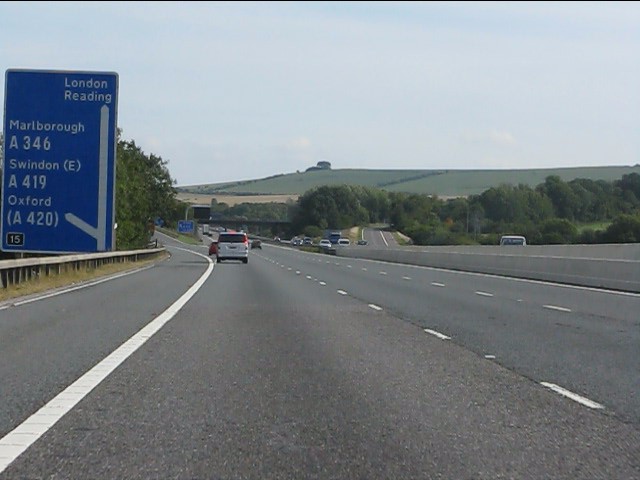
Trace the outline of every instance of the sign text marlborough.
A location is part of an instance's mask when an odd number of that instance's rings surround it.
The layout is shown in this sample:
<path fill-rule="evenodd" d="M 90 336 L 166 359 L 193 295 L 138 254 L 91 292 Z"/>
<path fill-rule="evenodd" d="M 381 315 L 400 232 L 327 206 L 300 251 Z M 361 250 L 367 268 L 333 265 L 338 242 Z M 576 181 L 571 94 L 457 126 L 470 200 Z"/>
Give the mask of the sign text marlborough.
<path fill-rule="evenodd" d="M 116 149 L 118 74 L 110 72 L 55 71 L 11 69 L 6 71 L 1 223 L 2 251 L 56 253 L 108 251 L 115 249 L 115 153 Z"/>

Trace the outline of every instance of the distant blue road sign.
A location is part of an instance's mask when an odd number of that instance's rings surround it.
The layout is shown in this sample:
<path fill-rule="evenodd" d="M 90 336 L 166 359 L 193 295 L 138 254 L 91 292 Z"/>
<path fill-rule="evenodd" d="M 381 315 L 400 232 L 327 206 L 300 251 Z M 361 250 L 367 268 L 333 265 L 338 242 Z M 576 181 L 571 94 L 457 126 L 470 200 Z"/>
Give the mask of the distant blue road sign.
<path fill-rule="evenodd" d="M 117 114 L 118 74 L 109 72 L 51 71 L 10 69 L 6 71 L 5 94 L 4 141 L 4 165 L 2 179 L 2 201 L 0 231 L 3 251 L 56 253 L 105 251 L 115 249 L 114 223 L 115 219 L 115 161 Z"/>
<path fill-rule="evenodd" d="M 179 220 L 178 223 L 178 232 L 181 233 L 190 233 L 194 231 L 194 221 L 188 220 Z"/>

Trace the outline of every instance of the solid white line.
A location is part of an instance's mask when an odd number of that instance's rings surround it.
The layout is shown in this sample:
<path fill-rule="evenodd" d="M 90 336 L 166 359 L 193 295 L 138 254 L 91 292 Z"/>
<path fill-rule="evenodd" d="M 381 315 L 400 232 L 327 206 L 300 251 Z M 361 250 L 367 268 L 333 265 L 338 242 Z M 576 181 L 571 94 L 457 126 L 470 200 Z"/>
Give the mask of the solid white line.
<path fill-rule="evenodd" d="M 185 250 L 207 259 L 209 264 L 207 269 L 195 283 L 175 302 L 166 310 L 135 334 L 128 340 L 78 379 L 27 419 L 20 425 L 0 439 L 0 473 L 6 469 L 15 459 L 25 451 L 49 429 L 106 378 L 134 352 L 156 333 L 181 310 L 184 305 L 194 296 L 208 278 L 213 270 L 214 264 L 212 260 L 206 256 L 190 250 Z"/>
<path fill-rule="evenodd" d="M 573 310 L 563 307 L 562 307 L 551 305 L 543 305 L 543 308 L 562 312 L 566 312 L 568 313 L 572 311 Z"/>
<path fill-rule="evenodd" d="M 373 309 L 379 311 L 383 310 L 382 309 L 382 308 L 374 304 L 369 304 L 368 306 Z"/>
<path fill-rule="evenodd" d="M 445 287 L 445 284 L 436 282 L 431 282 L 431 285 L 438 287 Z"/>
<path fill-rule="evenodd" d="M 480 291 L 476 291 L 475 294 L 481 296 L 489 297 L 493 297 L 494 295 L 490 293 Z"/>
<path fill-rule="evenodd" d="M 435 336 L 443 340 L 449 340 L 451 337 L 445 335 L 441 333 L 434 330 L 428 329 L 424 329 L 425 332 Z"/>
<path fill-rule="evenodd" d="M 604 406 L 600 404 L 581 396 L 563 388 L 555 384 L 546 382 L 541 382 L 541 386 L 542 385 L 554 391 L 583 405 L 593 409 L 604 409 Z"/>
<path fill-rule="evenodd" d="M 386 244 L 384 245 L 388 247 L 389 245 L 384 236 L 383 231 L 379 231 L 380 234 L 384 243 Z"/>
<path fill-rule="evenodd" d="M 342 290 L 337 290 L 337 294 L 338 293 L 341 295 L 347 295 L 347 292 Z"/>

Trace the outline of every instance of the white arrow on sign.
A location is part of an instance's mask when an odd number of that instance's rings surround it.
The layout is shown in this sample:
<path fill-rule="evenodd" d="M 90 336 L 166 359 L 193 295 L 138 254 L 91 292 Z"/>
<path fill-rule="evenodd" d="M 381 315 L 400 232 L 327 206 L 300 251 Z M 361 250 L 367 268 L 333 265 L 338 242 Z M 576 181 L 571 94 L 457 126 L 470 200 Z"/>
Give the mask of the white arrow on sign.
<path fill-rule="evenodd" d="M 102 105 L 100 112 L 100 128 L 99 151 L 99 172 L 98 195 L 98 226 L 94 227 L 72 213 L 65 213 L 65 219 L 70 223 L 91 236 L 97 240 L 97 251 L 106 251 L 107 197 L 108 163 L 109 117 L 109 109 L 106 105 Z"/>

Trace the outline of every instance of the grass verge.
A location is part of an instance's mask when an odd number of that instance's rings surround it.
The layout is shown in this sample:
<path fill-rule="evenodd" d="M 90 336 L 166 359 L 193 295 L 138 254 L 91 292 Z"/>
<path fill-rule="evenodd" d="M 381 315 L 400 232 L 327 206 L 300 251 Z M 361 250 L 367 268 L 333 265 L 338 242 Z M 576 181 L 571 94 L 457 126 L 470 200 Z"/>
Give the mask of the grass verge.
<path fill-rule="evenodd" d="M 79 284 L 118 273 L 138 269 L 158 262 L 164 260 L 171 255 L 166 251 L 161 253 L 156 258 L 132 262 L 124 262 L 109 264 L 92 269 L 65 272 L 59 275 L 42 276 L 14 285 L 10 285 L 6 288 L 0 288 L 0 302 L 4 302 L 18 298 L 32 295 L 43 292 L 73 285 Z"/>

